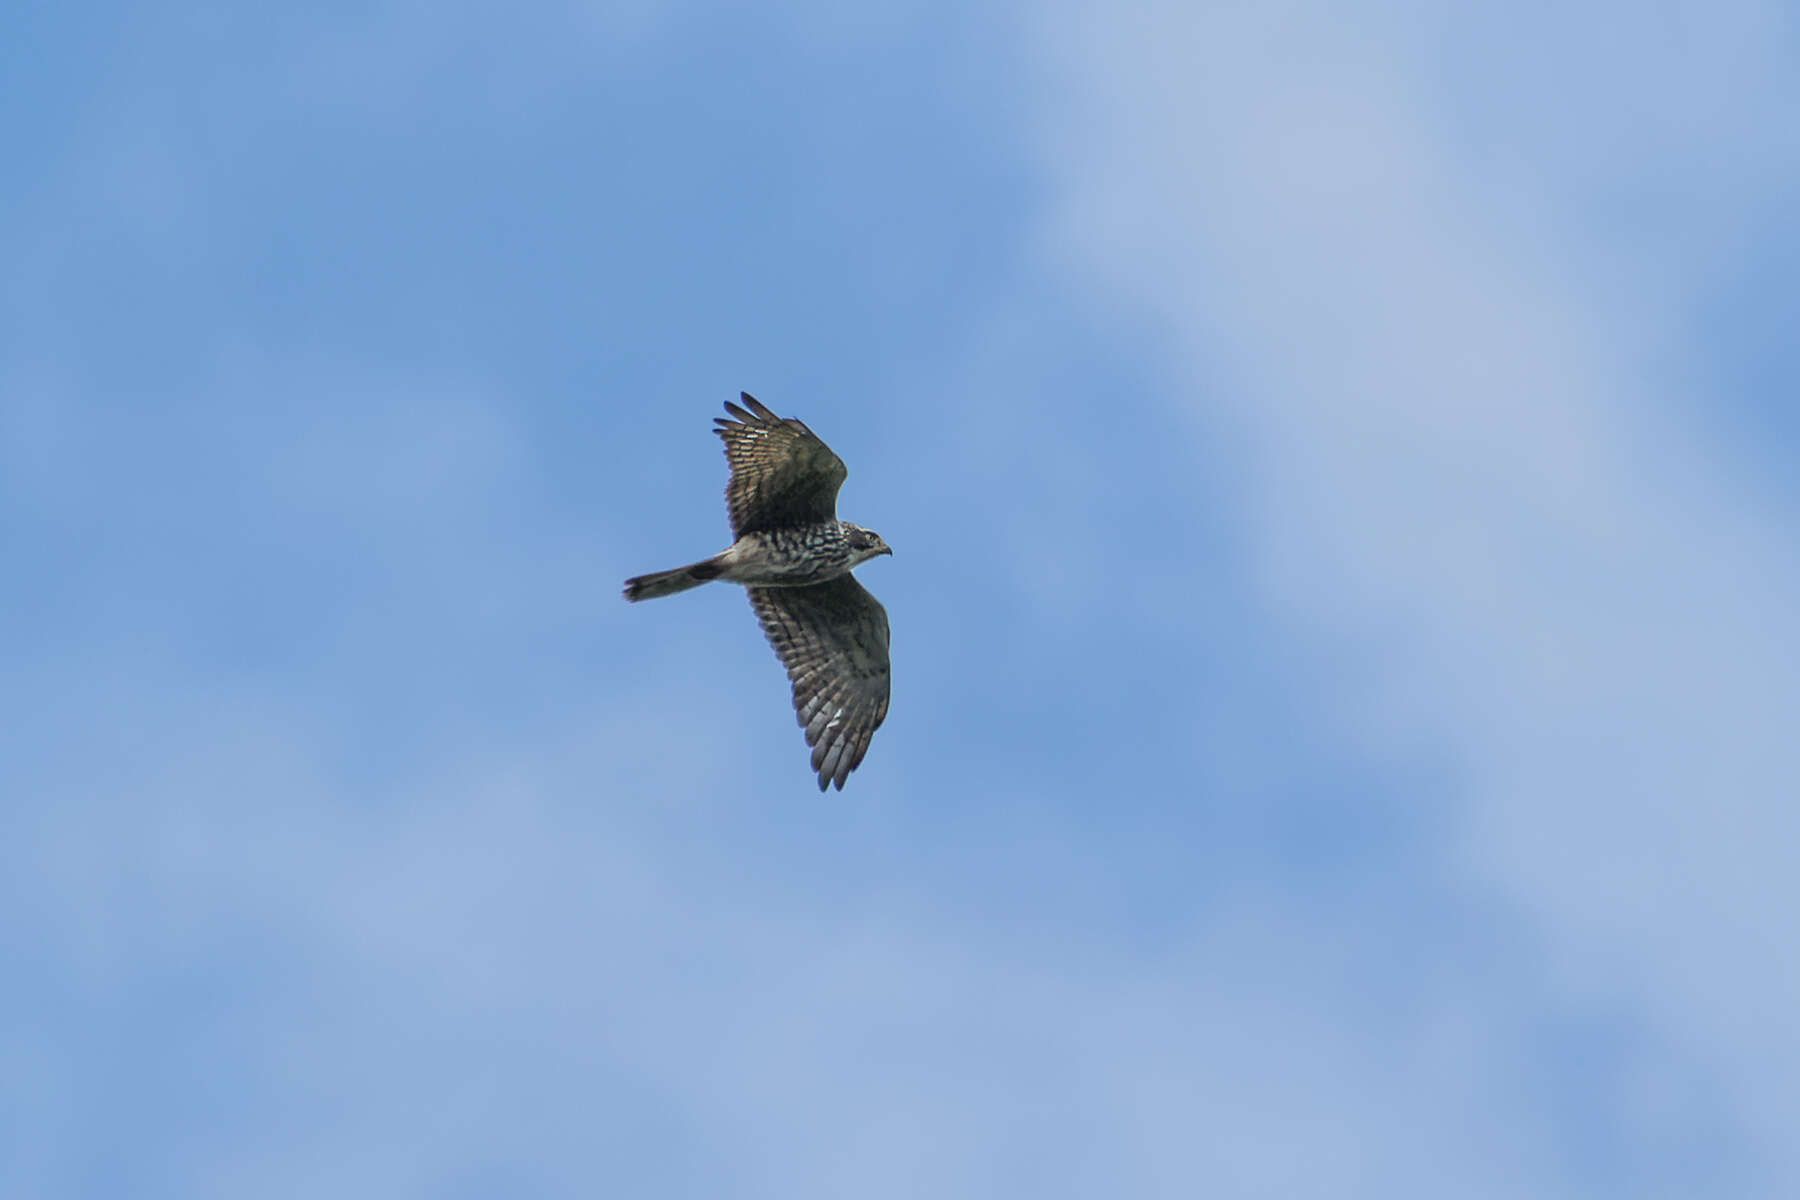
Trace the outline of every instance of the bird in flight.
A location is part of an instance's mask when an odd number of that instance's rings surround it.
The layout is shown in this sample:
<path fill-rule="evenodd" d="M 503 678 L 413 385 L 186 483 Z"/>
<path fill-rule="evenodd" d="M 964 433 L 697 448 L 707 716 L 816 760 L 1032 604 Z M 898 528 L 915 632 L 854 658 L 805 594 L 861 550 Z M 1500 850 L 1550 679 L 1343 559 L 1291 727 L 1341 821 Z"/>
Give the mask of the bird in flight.
<path fill-rule="evenodd" d="M 860 563 L 892 551 L 876 532 L 836 518 L 836 496 L 848 473 L 841 459 L 800 420 L 780 417 L 745 392 L 742 406 L 726 402 L 727 418 L 715 418 L 731 472 L 725 496 L 735 542 L 722 552 L 693 564 L 626 580 L 623 596 L 631 602 L 671 595 L 716 579 L 745 585 L 763 631 L 788 671 L 798 723 L 803 727 L 821 792 L 833 783 L 839 790 L 863 759 L 872 736 L 886 716 L 890 695 L 889 630 L 885 609 L 850 573 Z"/>

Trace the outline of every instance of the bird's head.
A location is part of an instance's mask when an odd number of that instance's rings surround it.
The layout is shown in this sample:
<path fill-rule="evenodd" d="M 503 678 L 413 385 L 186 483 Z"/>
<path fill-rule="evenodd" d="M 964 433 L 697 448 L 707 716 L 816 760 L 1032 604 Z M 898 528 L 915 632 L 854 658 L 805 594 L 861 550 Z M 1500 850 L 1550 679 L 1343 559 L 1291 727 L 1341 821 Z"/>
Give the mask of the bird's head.
<path fill-rule="evenodd" d="M 878 534 L 871 530 L 851 523 L 845 522 L 853 565 L 880 555 L 892 555 L 892 550 Z"/>

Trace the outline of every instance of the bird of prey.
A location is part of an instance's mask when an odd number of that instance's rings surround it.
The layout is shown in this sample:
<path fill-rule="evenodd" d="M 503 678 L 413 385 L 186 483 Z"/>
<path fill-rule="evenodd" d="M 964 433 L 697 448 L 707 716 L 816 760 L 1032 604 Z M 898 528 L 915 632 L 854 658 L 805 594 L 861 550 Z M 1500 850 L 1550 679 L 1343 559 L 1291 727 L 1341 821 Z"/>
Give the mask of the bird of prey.
<path fill-rule="evenodd" d="M 628 579 L 623 594 L 631 602 L 671 595 L 716 579 L 745 585 L 765 635 L 788 670 L 798 722 L 803 727 L 821 792 L 833 783 L 839 790 L 863 759 L 872 736 L 886 716 L 890 695 L 889 630 L 885 609 L 850 573 L 862 561 L 893 552 L 876 532 L 836 518 L 836 495 L 848 472 L 840 458 L 800 420 L 780 417 L 745 392 L 742 406 L 726 402 L 727 417 L 714 419 L 731 469 L 726 498 L 734 544 L 700 563 Z"/>

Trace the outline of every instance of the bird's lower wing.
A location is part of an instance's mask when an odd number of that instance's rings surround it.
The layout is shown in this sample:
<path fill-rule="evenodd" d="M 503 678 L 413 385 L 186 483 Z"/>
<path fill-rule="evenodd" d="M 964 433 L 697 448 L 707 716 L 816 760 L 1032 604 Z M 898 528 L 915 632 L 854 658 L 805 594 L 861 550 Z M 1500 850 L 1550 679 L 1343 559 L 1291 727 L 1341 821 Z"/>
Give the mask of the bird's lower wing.
<path fill-rule="evenodd" d="M 848 574 L 826 583 L 796 588 L 748 588 L 749 596 L 767 638 L 788 670 L 798 720 L 805 731 L 822 792 L 831 783 L 841 790 L 850 772 L 862 762 L 872 735 L 886 717 L 890 693 L 889 628 L 884 608 L 861 584 Z"/>

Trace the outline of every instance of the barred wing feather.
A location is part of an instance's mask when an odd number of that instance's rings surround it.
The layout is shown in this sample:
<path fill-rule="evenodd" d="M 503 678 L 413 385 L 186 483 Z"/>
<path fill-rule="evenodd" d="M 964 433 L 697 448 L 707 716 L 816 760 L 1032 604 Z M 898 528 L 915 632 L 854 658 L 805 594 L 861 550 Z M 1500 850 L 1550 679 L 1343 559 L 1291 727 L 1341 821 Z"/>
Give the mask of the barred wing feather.
<path fill-rule="evenodd" d="M 797 718 L 805 730 L 821 792 L 831 783 L 841 790 L 851 771 L 861 763 L 872 736 L 886 716 L 890 694 L 889 627 L 884 607 L 852 576 L 845 575 L 825 583 L 795 588 L 749 588 L 750 599 L 767 637 L 789 672 Z"/>
<path fill-rule="evenodd" d="M 733 535 L 779 528 L 809 525 L 835 520 L 836 495 L 848 472 L 841 459 L 800 420 L 779 417 L 747 393 L 740 394 L 746 408 L 727 402 L 728 417 L 715 418 L 717 432 L 723 439 L 731 475 L 726 494 Z"/>

